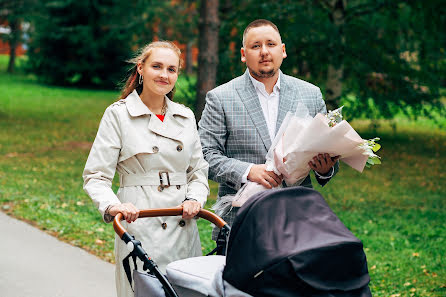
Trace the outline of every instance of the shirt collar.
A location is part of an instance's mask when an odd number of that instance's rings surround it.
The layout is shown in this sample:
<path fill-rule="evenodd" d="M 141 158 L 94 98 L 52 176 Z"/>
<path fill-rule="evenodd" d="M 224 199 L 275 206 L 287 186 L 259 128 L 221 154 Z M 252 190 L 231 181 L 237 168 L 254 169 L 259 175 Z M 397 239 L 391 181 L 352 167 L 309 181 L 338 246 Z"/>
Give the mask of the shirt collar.
<path fill-rule="evenodd" d="M 256 90 L 257 89 L 260 91 L 266 92 L 265 85 L 261 82 L 252 77 L 248 69 L 248 74 Z M 273 92 L 277 92 L 280 91 L 280 84 L 281 70 L 279 70 L 279 75 L 276 83 L 273 88 Z"/>
<path fill-rule="evenodd" d="M 126 106 L 129 113 L 132 117 L 136 117 L 144 115 L 150 115 L 154 114 L 142 101 L 139 95 L 135 89 L 131 94 L 128 95 L 125 99 Z M 166 114 L 171 113 L 174 115 L 179 115 L 185 117 L 190 117 L 186 110 L 186 108 L 182 108 L 182 106 L 174 103 L 165 95 L 165 99 L 167 104 L 167 109 Z"/>

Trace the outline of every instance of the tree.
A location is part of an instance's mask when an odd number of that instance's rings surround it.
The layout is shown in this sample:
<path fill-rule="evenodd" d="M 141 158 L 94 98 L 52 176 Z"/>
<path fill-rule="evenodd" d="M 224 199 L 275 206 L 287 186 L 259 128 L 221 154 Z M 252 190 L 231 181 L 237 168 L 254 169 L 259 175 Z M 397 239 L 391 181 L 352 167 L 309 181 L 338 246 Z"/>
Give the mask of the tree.
<path fill-rule="evenodd" d="M 7 69 L 7 73 L 13 73 L 15 69 L 16 51 L 19 44 L 21 40 L 22 33 L 22 24 L 30 15 L 34 13 L 36 8 L 38 4 L 36 0 L 18 0 L 13 2 L 11 1 L 0 0 L 0 18 L 7 21 L 11 32 L 2 38 L 9 44 L 9 59 Z"/>
<path fill-rule="evenodd" d="M 342 50 L 345 45 L 346 38 L 343 31 L 343 26 L 345 25 L 346 17 L 346 10 L 347 0 L 329 0 L 325 1 L 319 1 L 320 4 L 327 12 L 336 32 L 335 36 L 338 40 L 333 43 L 339 46 L 333 46 L 327 71 L 326 88 L 326 92 L 325 101 L 328 109 L 331 110 L 335 109 L 339 104 L 342 92 L 343 67 L 344 67 Z"/>
<path fill-rule="evenodd" d="M 160 22 L 161 28 L 158 33 L 158 37 L 162 39 L 172 40 L 178 43 L 183 53 L 183 59 L 185 59 L 185 68 L 182 69 L 181 76 L 188 82 L 185 84 L 177 85 L 179 90 L 181 90 L 182 98 L 175 97 L 195 111 L 196 109 L 196 84 L 194 80 L 194 67 L 193 52 L 197 47 L 198 35 L 198 18 L 199 14 L 197 6 L 199 1 L 189 0 L 174 0 L 169 2 L 164 2 L 164 8 L 160 3 L 158 11 L 155 17 L 161 17 L 162 22 Z"/>
<path fill-rule="evenodd" d="M 446 26 L 445 17 L 435 19 L 432 14 L 436 9 L 441 16 L 441 11 L 445 10 L 439 1 L 424 2 L 420 1 L 364 1 L 357 3 L 352 1 L 353 5 L 347 11 L 345 30 L 347 41 L 343 47 L 345 71 L 344 101 L 351 106 L 351 111 L 358 115 L 390 118 L 399 111 L 416 116 L 429 113 L 431 108 L 441 109 L 440 95 L 439 91 L 441 86 L 440 73 L 445 71 L 444 58 L 439 57 L 438 40 L 444 40 L 444 31 L 436 29 Z M 429 57 L 429 62 L 420 60 L 420 55 L 427 44 L 437 43 L 437 47 L 430 47 L 426 53 Z M 346 94 L 355 94 L 357 99 L 352 102 Z"/>
<path fill-rule="evenodd" d="M 141 30 L 132 15 L 140 3 L 136 1 L 128 1 L 124 2 L 116 0 L 101 1 L 79 0 L 68 0 L 50 1 L 41 1 L 41 13 L 34 19 L 32 36 L 29 53 L 29 64 L 31 69 L 42 80 L 52 84 L 114 87 L 123 77 L 126 65 L 125 61 L 130 58 L 133 33 Z"/>
<path fill-rule="evenodd" d="M 196 106 L 195 113 L 197 121 L 201 118 L 201 114 L 204 108 L 206 93 L 210 90 L 215 87 L 216 81 L 218 61 L 218 46 L 219 42 L 218 38 L 219 34 L 219 18 L 218 14 L 219 0 L 210 0 L 208 1 L 201 1 L 199 24 L 199 47 L 198 66 L 197 89 Z"/>
<path fill-rule="evenodd" d="M 431 107 L 442 109 L 439 92 L 445 72 L 445 31 L 440 29 L 446 27 L 445 9 L 440 0 L 423 1 L 381 0 L 314 0 L 294 1 L 288 0 L 279 2 L 246 0 L 240 3 L 232 0 L 228 0 L 235 9 L 225 14 L 225 21 L 222 25 L 220 35 L 220 58 L 218 83 L 222 83 L 241 74 L 240 51 L 242 31 L 248 23 L 257 18 L 267 18 L 275 23 L 279 27 L 288 55 L 281 68 L 286 73 L 300 77 L 321 87 L 329 109 L 337 107 L 342 103 L 347 105 L 349 116 L 385 117 L 389 118 L 399 111 L 403 111 L 416 115 L 428 113 Z"/>
<path fill-rule="evenodd" d="M 8 38 L 10 50 L 9 56 L 9 60 L 7 70 L 8 73 L 14 73 L 16 55 L 16 51 L 20 38 L 21 33 L 20 26 L 20 18 L 16 17 L 8 17 L 10 29 L 11 29 L 9 38 Z"/>
<path fill-rule="evenodd" d="M 197 45 L 198 37 L 198 20 L 199 14 L 197 7 L 198 1 L 190 0 L 184 0 L 182 1 L 173 1 L 170 8 L 166 11 L 172 12 L 177 17 L 173 18 L 168 18 L 170 27 L 173 34 L 169 38 L 185 45 L 185 60 L 186 64 L 185 73 L 189 75 L 193 75 L 193 48 Z"/>

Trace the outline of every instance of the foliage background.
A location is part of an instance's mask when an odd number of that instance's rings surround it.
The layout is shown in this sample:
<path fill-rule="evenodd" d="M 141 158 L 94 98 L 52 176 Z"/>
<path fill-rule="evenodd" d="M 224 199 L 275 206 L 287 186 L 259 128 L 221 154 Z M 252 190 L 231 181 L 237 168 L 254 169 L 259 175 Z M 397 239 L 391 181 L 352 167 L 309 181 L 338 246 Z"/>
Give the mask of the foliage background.
<path fill-rule="evenodd" d="M 240 61 L 240 49 L 243 30 L 247 24 L 258 18 L 266 18 L 277 24 L 287 48 L 288 56 L 281 67 L 284 72 L 314 83 L 322 88 L 326 102 L 330 109 L 343 104 L 348 105 L 350 117 L 381 118 L 392 118 L 397 112 L 403 112 L 414 118 L 421 115 L 430 115 L 433 111 L 445 114 L 440 92 L 445 83 L 446 62 L 445 56 L 446 34 L 446 7 L 442 0 L 320 0 L 282 1 L 248 0 L 242 1 L 226 0 L 216 2 L 219 9 L 218 21 L 214 24 L 207 23 L 203 26 L 215 26 L 216 37 L 210 41 L 218 43 L 217 79 L 212 84 L 219 85 L 243 73 L 245 67 Z M 110 0 L 104 1 L 78 0 L 18 0 L 14 6 L 9 1 L 1 0 L 0 16 L 7 20 L 19 18 L 31 24 L 28 34 L 29 54 L 29 71 L 38 75 L 39 80 L 52 84 L 108 88 L 112 88 L 125 78 L 126 61 L 142 46 L 154 39 L 175 40 L 182 45 L 189 59 L 193 48 L 198 46 L 198 26 L 205 18 L 207 11 L 199 9 L 201 1 Z M 204 94 L 189 100 L 192 108 L 199 107 L 195 114 L 200 115 L 205 92 L 200 89 L 192 93 Z M 194 66 L 199 71 L 214 65 L 195 65 L 189 60 L 187 73 L 192 75 Z M 207 79 L 206 75 L 190 88 L 203 88 L 201 81 Z"/>

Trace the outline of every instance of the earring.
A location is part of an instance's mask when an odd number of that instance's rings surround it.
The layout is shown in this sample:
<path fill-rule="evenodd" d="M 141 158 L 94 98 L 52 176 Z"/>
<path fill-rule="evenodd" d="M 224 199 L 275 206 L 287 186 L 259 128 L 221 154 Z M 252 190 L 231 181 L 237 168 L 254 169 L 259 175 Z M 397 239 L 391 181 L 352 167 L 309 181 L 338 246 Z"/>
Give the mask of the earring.
<path fill-rule="evenodd" d="M 139 78 L 139 84 L 141 85 L 143 82 L 143 77 L 140 73 Z"/>

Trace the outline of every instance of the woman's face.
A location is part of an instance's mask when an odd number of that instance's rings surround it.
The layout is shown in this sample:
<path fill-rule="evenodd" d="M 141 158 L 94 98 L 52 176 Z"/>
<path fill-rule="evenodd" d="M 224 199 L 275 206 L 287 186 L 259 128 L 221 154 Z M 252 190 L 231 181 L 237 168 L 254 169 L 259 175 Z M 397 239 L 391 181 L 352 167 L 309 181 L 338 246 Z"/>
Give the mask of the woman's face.
<path fill-rule="evenodd" d="M 150 96 L 163 96 L 169 93 L 174 87 L 178 77 L 179 59 L 178 55 L 173 50 L 166 48 L 154 48 L 149 56 L 143 64 L 138 64 L 138 73 L 143 76 L 143 93 L 147 91 Z"/>

